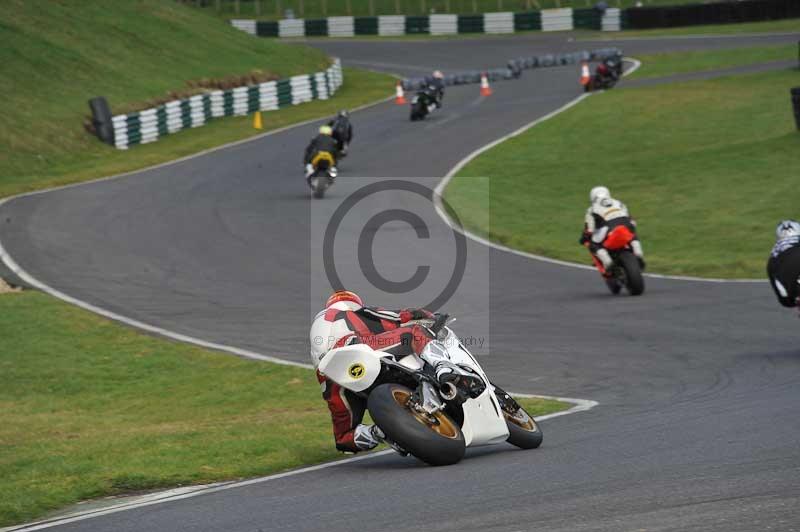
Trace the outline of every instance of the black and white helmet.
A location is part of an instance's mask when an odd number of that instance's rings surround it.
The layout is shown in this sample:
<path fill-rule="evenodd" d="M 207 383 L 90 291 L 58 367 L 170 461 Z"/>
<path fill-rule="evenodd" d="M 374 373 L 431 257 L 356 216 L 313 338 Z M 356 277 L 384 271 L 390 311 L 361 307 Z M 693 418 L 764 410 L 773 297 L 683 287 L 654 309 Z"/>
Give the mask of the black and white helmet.
<path fill-rule="evenodd" d="M 793 237 L 800 237 L 800 223 L 794 220 L 783 220 L 777 225 L 776 230 L 776 236 L 778 240 Z"/>

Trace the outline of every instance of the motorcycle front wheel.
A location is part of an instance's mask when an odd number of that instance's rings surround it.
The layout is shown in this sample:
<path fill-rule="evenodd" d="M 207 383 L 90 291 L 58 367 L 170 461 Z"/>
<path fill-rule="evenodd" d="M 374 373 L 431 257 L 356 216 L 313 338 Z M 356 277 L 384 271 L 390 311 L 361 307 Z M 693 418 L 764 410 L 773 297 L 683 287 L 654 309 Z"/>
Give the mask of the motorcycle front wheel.
<path fill-rule="evenodd" d="M 534 419 L 525 410 L 521 406 L 513 413 L 503 410 L 509 432 L 508 442 L 522 449 L 534 449 L 539 447 L 543 440 L 543 434 L 540 428 Z"/>
<path fill-rule="evenodd" d="M 413 409 L 409 404 L 413 391 L 402 385 L 391 383 L 378 386 L 368 396 L 368 409 L 372 418 L 389 439 L 422 461 L 434 466 L 450 465 L 459 462 L 464 456 L 466 447 L 464 437 L 458 425 L 445 413 L 441 411 L 431 415 L 424 414 Z"/>
<path fill-rule="evenodd" d="M 609 290 L 613 295 L 617 295 L 620 293 L 622 286 L 618 280 L 614 278 L 609 278 L 604 280 Z"/>

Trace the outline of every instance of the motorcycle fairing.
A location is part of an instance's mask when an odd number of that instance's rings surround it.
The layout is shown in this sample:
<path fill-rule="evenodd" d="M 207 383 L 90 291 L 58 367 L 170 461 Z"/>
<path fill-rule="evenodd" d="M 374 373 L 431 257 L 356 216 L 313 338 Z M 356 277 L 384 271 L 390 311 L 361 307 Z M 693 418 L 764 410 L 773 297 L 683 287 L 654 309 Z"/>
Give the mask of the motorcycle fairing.
<path fill-rule="evenodd" d="M 447 348 L 448 354 L 451 362 L 469 367 L 479 375 L 487 385 L 486 390 L 475 399 L 467 399 L 462 405 L 464 416 L 462 430 L 466 445 L 470 447 L 493 444 L 503 442 L 508 438 L 509 434 L 506 422 L 498 401 L 489 383 L 489 379 L 475 359 L 461 344 L 456 336 L 451 330 L 447 328 L 447 336 L 443 343 Z"/>
<path fill-rule="evenodd" d="M 623 225 L 619 225 L 610 231 L 603 244 L 608 250 L 618 250 L 626 248 L 635 237 L 634 233 L 627 227 Z"/>
<path fill-rule="evenodd" d="M 331 349 L 319 362 L 318 371 L 346 389 L 356 392 L 364 391 L 372 385 L 380 374 L 381 366 L 381 358 L 385 356 L 392 357 L 388 354 L 374 349 L 364 344 L 357 344 Z"/>

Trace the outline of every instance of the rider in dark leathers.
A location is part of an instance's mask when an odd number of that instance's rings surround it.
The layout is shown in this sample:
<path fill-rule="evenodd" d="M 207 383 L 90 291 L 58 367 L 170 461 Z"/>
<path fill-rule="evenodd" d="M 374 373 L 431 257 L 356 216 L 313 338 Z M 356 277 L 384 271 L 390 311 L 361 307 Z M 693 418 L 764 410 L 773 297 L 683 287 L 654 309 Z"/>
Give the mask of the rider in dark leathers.
<path fill-rule="evenodd" d="M 328 123 L 332 130 L 332 137 L 336 140 L 338 147 L 339 157 L 344 157 L 347 153 L 348 147 L 352 140 L 353 136 L 353 130 L 352 125 L 349 119 L 349 113 L 345 110 L 341 110 L 334 119 L 330 120 Z"/>
<path fill-rule="evenodd" d="M 304 161 L 306 178 L 309 178 L 314 172 L 317 165 L 322 161 L 326 161 L 333 170 L 332 174 L 336 175 L 336 164 L 338 152 L 338 146 L 336 141 L 332 136 L 332 131 L 330 126 L 324 125 L 319 128 L 319 134 L 311 140 L 304 153 Z"/>
<path fill-rule="evenodd" d="M 437 108 L 441 109 L 444 95 L 444 88 L 445 86 L 443 73 L 439 70 L 435 70 L 432 75 L 425 78 L 425 82 L 428 88 L 432 90 Z"/>
<path fill-rule="evenodd" d="M 786 307 L 798 307 L 798 299 L 800 276 L 800 223 L 793 220 L 784 220 L 777 225 L 776 232 L 776 242 L 771 252 L 767 265 L 767 271 L 771 286 L 780 304 Z"/>

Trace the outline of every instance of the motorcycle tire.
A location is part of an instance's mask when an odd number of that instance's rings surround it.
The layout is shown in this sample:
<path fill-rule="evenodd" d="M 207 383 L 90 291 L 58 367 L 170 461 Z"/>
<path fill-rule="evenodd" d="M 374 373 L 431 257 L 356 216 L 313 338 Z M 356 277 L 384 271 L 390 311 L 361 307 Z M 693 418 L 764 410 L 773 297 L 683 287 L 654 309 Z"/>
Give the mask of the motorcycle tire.
<path fill-rule="evenodd" d="M 613 295 L 618 295 L 621 291 L 622 286 L 617 279 L 606 279 L 605 282 L 608 288 Z"/>
<path fill-rule="evenodd" d="M 644 279 L 642 273 L 641 268 L 637 259 L 630 251 L 624 251 L 619 254 L 618 260 L 621 267 L 625 270 L 625 285 L 630 295 L 635 296 L 641 295 L 644 291 Z"/>
<path fill-rule="evenodd" d="M 405 406 L 414 391 L 400 384 L 390 383 L 378 386 L 368 396 L 368 409 L 372 418 L 389 439 L 417 458 L 430 465 L 437 466 L 451 465 L 460 461 L 465 454 L 466 446 L 463 434 L 459 426 L 445 413 L 440 411 L 432 416 L 424 416 Z"/>
<path fill-rule="evenodd" d="M 530 416 L 521 405 L 517 412 L 513 415 L 503 410 L 509 432 L 509 436 L 506 441 L 511 444 L 523 449 L 534 449 L 539 447 L 543 440 L 543 434 L 541 429 L 532 416 Z"/>
<path fill-rule="evenodd" d="M 530 415 L 506 392 L 493 383 L 492 385 L 497 398 L 500 403 L 507 426 L 509 432 L 509 436 L 506 441 L 522 449 L 533 449 L 537 448 L 541 445 L 543 438 L 543 434 L 540 427 Z M 516 411 L 509 411 L 515 407 Z"/>
<path fill-rule="evenodd" d="M 327 187 L 325 183 L 323 182 L 324 178 L 322 177 L 311 178 L 317 180 L 316 186 L 312 185 L 312 196 L 316 199 L 320 199 L 324 198 L 324 195 Z"/>
<path fill-rule="evenodd" d="M 424 109 L 424 105 L 418 102 L 412 106 L 411 111 L 410 117 L 411 121 L 422 120 L 425 116 Z"/>

